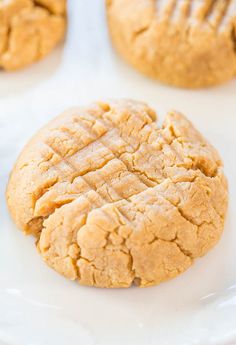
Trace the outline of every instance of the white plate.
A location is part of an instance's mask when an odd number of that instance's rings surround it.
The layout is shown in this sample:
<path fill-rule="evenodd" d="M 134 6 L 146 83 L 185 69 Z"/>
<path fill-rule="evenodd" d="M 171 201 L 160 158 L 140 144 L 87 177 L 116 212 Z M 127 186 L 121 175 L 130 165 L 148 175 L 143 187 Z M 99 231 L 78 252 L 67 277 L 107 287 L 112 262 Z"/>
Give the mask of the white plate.
<path fill-rule="evenodd" d="M 140 75 L 122 62 L 112 51 L 107 34 L 102 0 L 71 0 L 70 5 L 70 24 L 68 36 L 65 46 L 60 48 L 44 61 L 21 72 L 12 74 L 0 73 L 0 174 L 1 181 L 0 230 L 0 344 L 17 345 L 89 345 L 138 344 L 153 345 L 236 345 L 236 231 L 232 221 L 236 211 L 236 133 L 236 80 L 221 87 L 208 90 L 194 91 L 180 90 L 163 86 Z M 198 261 L 187 272 L 176 279 L 153 288 L 143 289 L 134 288 L 117 290 L 107 290 L 82 287 L 61 277 L 43 263 L 35 248 L 33 239 L 24 237 L 16 228 L 10 219 L 5 205 L 4 192 L 9 172 L 22 146 L 37 129 L 64 109 L 73 105 L 82 104 L 105 97 L 127 97 L 145 101 L 156 109 L 162 119 L 167 110 L 174 108 L 185 113 L 203 133 L 218 149 L 223 157 L 231 191 L 229 211 L 224 234 L 218 246 L 206 256 Z"/>

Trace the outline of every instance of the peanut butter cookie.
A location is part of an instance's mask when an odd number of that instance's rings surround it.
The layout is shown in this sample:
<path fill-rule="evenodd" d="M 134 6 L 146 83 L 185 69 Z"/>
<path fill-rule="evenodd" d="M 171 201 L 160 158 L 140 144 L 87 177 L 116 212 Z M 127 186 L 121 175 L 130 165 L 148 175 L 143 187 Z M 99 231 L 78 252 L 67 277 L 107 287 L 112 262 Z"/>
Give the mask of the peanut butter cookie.
<path fill-rule="evenodd" d="M 223 230 L 228 197 L 226 180 L 218 153 L 200 134 L 184 116 L 176 112 L 170 112 L 160 128 L 155 121 L 157 114 L 145 104 L 127 100 L 120 101 L 99 102 L 86 108 L 76 108 L 64 113 L 38 132 L 23 150 L 11 174 L 7 190 L 7 202 L 14 221 L 26 234 L 34 234 L 37 238 L 37 248 L 47 264 L 69 279 L 78 280 L 81 284 L 102 287 L 128 287 L 134 282 L 139 286 L 144 287 L 160 283 L 178 275 L 192 265 L 194 259 L 207 253 L 218 241 Z"/>
<path fill-rule="evenodd" d="M 236 0 L 114 0 L 107 0 L 107 14 L 111 37 L 115 47 L 122 56 L 137 69 L 149 76 L 160 80 L 161 82 L 180 87 L 193 88 L 208 87 L 222 83 L 236 76 Z"/>
<path fill-rule="evenodd" d="M 0 0 L 0 68 L 7 70 L 16 70 L 24 67 L 42 58 L 49 53 L 64 36 L 66 25 L 66 0 Z"/>

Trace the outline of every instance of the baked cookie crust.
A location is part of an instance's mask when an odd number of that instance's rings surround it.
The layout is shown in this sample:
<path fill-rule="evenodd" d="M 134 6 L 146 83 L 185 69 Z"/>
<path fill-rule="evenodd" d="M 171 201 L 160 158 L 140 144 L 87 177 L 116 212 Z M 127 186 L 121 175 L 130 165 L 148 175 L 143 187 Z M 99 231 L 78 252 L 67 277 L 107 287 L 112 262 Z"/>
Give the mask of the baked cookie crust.
<path fill-rule="evenodd" d="M 134 281 L 140 288 L 157 284 L 175 277 L 190 267 L 196 258 L 205 255 L 219 240 L 223 230 L 228 198 L 227 182 L 223 172 L 222 162 L 217 152 L 202 136 L 184 116 L 174 111 L 167 115 L 162 125 L 158 126 L 156 122 L 156 113 L 144 103 L 127 100 L 98 102 L 85 108 L 75 108 L 66 112 L 41 129 L 24 148 L 11 174 L 7 190 L 7 203 L 15 223 L 27 234 L 35 234 L 38 250 L 47 264 L 61 274 L 84 285 L 103 287 L 130 287 Z"/>

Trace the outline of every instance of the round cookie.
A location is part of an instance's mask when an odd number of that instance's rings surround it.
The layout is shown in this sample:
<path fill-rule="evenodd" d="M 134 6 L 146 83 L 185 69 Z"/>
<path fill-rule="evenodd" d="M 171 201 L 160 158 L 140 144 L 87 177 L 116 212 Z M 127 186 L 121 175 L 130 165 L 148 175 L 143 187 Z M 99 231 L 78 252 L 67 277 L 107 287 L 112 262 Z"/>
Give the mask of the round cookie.
<path fill-rule="evenodd" d="M 64 36 L 66 27 L 66 0 L 0 0 L 0 68 L 7 70 L 16 70 L 24 67 L 36 61 L 41 59 L 53 49 Z"/>
<path fill-rule="evenodd" d="M 223 230 L 228 195 L 226 179 L 223 172 L 222 163 L 217 152 L 200 134 L 184 116 L 176 112 L 170 112 L 166 117 L 161 127 L 155 123 L 156 113 L 145 104 L 127 100 L 106 102 L 98 102 L 86 108 L 74 108 L 55 119 L 37 133 L 21 153 L 11 174 L 7 190 L 7 202 L 14 221 L 26 234 L 34 234 L 37 238 L 37 247 L 46 263 L 64 276 L 73 280 L 77 279 L 81 284 L 102 287 L 129 287 L 133 282 L 142 287 L 153 285 L 174 277 L 187 269 L 193 263 L 194 259 L 207 253 L 218 241 Z"/>
<path fill-rule="evenodd" d="M 128 0 L 107 0 L 107 17 L 112 40 L 118 52 L 130 63 L 141 72 L 164 83 L 180 87 L 193 88 L 208 87 L 222 83 L 236 76 L 236 0 Z"/>

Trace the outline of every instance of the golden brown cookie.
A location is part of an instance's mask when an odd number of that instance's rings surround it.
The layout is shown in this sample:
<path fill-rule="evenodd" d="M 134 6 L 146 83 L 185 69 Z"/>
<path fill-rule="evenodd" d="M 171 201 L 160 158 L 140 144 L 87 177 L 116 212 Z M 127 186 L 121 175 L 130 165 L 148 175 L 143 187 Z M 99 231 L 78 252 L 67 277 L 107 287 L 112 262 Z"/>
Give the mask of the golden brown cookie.
<path fill-rule="evenodd" d="M 98 102 L 86 108 L 75 108 L 61 115 L 38 132 L 23 150 L 11 174 L 7 190 L 7 202 L 14 221 L 26 234 L 34 234 L 37 238 L 38 249 L 47 264 L 69 279 L 77 279 L 81 284 L 102 287 L 129 287 L 133 282 L 142 287 L 156 284 L 174 277 L 184 271 L 193 263 L 194 259 L 207 253 L 218 241 L 222 233 L 227 205 L 227 183 L 223 172 L 222 163 L 217 152 L 200 134 L 184 116 L 176 112 L 170 112 L 161 126 L 155 123 L 156 113 L 145 104 L 127 100 L 107 102 Z"/>
<path fill-rule="evenodd" d="M 164 83 L 180 87 L 192 88 L 207 87 L 222 83 L 236 76 L 236 0 L 116 0 L 107 0 L 107 15 L 111 38 L 117 50 L 126 60 L 143 73 Z"/>
<path fill-rule="evenodd" d="M 0 3 L 0 68 L 7 70 L 16 70 L 24 67 L 36 61 L 41 59 L 49 53 L 58 43 L 64 37 L 66 25 L 66 0 L 2 0 Z"/>

